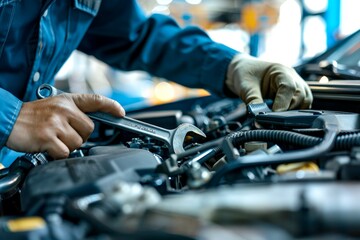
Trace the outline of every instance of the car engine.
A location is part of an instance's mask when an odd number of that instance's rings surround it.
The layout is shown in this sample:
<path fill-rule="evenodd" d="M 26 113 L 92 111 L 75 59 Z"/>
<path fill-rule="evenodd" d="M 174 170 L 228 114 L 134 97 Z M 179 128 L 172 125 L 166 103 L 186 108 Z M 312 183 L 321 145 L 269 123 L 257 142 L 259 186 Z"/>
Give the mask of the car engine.
<path fill-rule="evenodd" d="M 206 134 L 206 138 L 187 136 L 183 145 L 184 151 L 177 154 L 171 153 L 165 144 L 155 139 L 119 129 L 107 124 L 97 122 L 93 135 L 81 148 L 73 152 L 68 159 L 54 161 L 44 153 L 28 154 L 18 158 L 9 168 L 0 170 L 1 218 L 0 239 L 206 239 L 292 239 L 355 238 L 360 236 L 359 202 L 360 198 L 360 121 L 359 110 L 351 112 L 342 112 L 343 103 L 334 103 L 331 109 L 322 110 L 316 100 L 312 109 L 281 112 L 271 112 L 271 101 L 261 104 L 246 105 L 238 99 L 222 99 L 212 96 L 188 99 L 131 112 L 127 116 L 170 129 L 185 123 L 194 124 Z"/>

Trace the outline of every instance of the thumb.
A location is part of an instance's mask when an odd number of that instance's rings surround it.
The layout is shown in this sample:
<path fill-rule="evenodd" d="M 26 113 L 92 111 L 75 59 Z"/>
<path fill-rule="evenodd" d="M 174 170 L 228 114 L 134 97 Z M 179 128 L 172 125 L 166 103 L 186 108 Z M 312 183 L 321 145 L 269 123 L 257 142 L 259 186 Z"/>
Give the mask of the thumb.
<path fill-rule="evenodd" d="M 71 94 L 71 97 L 76 105 L 81 111 L 85 113 L 92 112 L 103 112 L 111 114 L 117 117 L 121 117 L 125 116 L 125 111 L 121 105 L 116 101 L 101 95 L 97 94 Z"/>

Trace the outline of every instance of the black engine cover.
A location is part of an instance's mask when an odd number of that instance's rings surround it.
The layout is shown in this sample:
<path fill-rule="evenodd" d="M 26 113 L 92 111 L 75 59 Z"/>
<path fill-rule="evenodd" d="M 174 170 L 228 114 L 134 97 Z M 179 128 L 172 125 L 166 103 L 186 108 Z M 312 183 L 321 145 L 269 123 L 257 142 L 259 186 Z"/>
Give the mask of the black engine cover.
<path fill-rule="evenodd" d="M 99 181 L 112 175 L 116 175 L 118 179 L 130 182 L 138 182 L 143 174 L 152 174 L 158 164 L 158 160 L 156 156 L 148 151 L 139 149 L 106 147 L 105 151 L 99 150 L 103 154 L 77 158 L 53 161 L 47 164 L 36 167 L 29 173 L 25 180 L 21 193 L 22 210 L 27 210 L 35 203 L 46 197 L 53 195 L 65 195 L 71 198 L 75 198 L 100 192 Z M 107 152 L 105 155 L 103 152 Z"/>

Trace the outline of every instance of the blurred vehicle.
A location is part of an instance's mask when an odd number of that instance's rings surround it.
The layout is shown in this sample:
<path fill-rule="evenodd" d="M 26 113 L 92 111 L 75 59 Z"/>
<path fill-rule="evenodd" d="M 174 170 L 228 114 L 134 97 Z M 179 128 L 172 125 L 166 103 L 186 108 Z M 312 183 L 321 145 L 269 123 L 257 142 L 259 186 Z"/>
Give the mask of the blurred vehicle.
<path fill-rule="evenodd" d="M 183 151 L 175 154 L 161 141 L 143 134 L 137 134 L 104 122 L 96 122 L 96 129 L 90 139 L 79 149 L 73 152 L 68 159 L 53 161 L 44 153 L 27 154 L 19 158 L 8 168 L 0 169 L 1 217 L 0 239 L 222 239 L 355 239 L 360 237 L 360 129 L 359 102 L 360 98 L 359 53 L 360 32 L 357 32 L 328 51 L 296 68 L 308 82 L 314 93 L 314 102 L 312 110 L 298 110 L 283 112 L 271 112 L 271 101 L 247 106 L 238 99 L 221 99 L 214 96 L 194 96 L 164 104 L 155 101 L 146 107 L 140 106 L 128 111 L 127 116 L 173 130 L 182 124 L 191 124 L 204 131 L 206 138 L 188 135 L 184 138 Z"/>

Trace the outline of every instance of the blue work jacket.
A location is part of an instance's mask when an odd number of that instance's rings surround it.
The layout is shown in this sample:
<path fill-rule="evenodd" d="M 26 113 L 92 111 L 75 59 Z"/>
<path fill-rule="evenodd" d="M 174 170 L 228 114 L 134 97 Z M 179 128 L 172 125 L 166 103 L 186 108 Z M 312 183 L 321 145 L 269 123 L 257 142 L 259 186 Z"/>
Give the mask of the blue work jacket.
<path fill-rule="evenodd" d="M 153 75 L 168 79 L 189 87 L 204 88 L 219 95 L 223 95 L 223 85 L 228 65 L 236 52 L 228 47 L 214 42 L 201 30 L 195 27 L 180 28 L 175 21 L 165 15 L 156 15 L 146 16 L 135 0 L 0 0 L 0 149 L 5 152 L 5 144 L 16 120 L 23 102 L 36 100 L 35 92 L 38 86 L 44 83 L 53 83 L 54 76 L 73 51 L 77 49 L 87 54 L 92 55 L 115 68 L 123 70 L 144 70 Z"/>

